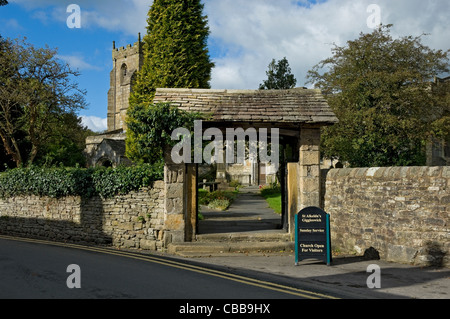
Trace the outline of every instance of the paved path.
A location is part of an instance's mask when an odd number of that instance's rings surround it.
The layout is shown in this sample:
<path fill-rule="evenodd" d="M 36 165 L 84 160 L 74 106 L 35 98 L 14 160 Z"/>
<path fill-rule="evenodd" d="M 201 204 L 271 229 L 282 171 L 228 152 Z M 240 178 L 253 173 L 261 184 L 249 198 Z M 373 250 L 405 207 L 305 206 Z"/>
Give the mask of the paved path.
<path fill-rule="evenodd" d="M 322 291 L 326 291 L 330 294 L 343 294 L 343 298 L 360 299 L 450 299 L 450 268 L 444 268 L 420 267 L 388 262 L 380 260 L 365 260 L 361 257 L 355 256 L 346 256 L 334 257 L 332 265 L 328 266 L 324 263 L 313 260 L 301 261 L 298 266 L 294 266 L 295 258 L 293 251 L 283 253 L 245 254 L 226 254 L 222 257 L 218 256 L 198 258 L 185 258 L 185 259 L 212 265 L 227 267 L 230 272 L 239 272 L 245 275 L 256 275 L 269 281 L 276 280 L 281 283 L 294 286 L 300 285 L 307 289 L 318 289 Z M 367 272 L 368 266 L 374 264 L 380 267 L 381 288 L 370 289 L 367 285 L 367 281 L 372 272 Z"/>
<path fill-rule="evenodd" d="M 199 222 L 199 234 L 225 233 L 240 232 L 279 232 L 281 225 L 281 215 L 277 214 L 269 207 L 267 202 L 259 193 L 259 187 L 246 187 L 240 191 L 238 196 L 227 211 L 214 211 L 202 205 L 201 212 L 205 219 Z"/>

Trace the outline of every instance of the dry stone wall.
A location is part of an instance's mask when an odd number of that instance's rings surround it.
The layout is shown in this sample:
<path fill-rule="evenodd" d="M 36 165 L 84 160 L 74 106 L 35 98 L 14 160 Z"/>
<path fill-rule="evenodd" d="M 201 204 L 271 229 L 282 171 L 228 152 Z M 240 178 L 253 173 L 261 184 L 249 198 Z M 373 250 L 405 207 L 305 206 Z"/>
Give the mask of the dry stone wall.
<path fill-rule="evenodd" d="M 450 227 L 449 223 L 450 201 L 450 167 L 402 167 L 380 168 L 331 169 L 326 175 L 324 202 L 325 211 L 330 214 L 331 221 L 333 249 L 339 249 L 343 253 L 353 253 L 362 254 L 367 248 L 374 247 L 380 254 L 381 259 L 389 261 L 421 265 L 431 265 L 450 266 Z"/>
<path fill-rule="evenodd" d="M 137 248 L 151 250 L 161 250 L 163 245 L 165 200 L 164 182 L 156 181 L 152 188 L 143 188 L 139 191 L 133 191 L 126 195 L 120 195 L 113 198 L 103 199 L 97 196 L 88 199 L 77 196 L 70 196 L 62 198 L 56 198 L 32 196 L 24 196 L 0 199 L 0 234 L 37 238 L 43 238 L 52 240 L 83 243 L 110 244 L 117 247 L 128 248 Z"/>

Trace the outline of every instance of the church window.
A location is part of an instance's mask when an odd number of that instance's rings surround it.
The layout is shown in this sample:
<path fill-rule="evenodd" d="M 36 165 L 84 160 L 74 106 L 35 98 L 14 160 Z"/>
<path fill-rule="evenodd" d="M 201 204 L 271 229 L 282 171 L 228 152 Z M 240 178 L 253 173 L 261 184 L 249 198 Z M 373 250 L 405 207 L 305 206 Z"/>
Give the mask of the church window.
<path fill-rule="evenodd" d="M 124 62 L 124 64 L 122 64 L 120 75 L 121 75 L 121 85 L 125 84 L 125 80 L 127 75 L 127 66 Z"/>

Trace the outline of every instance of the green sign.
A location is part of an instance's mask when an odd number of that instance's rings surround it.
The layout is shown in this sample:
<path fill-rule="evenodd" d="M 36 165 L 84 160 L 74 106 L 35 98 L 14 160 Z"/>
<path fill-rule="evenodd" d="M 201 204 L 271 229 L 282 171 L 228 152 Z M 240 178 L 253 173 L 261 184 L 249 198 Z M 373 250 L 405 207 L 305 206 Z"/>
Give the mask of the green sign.
<path fill-rule="evenodd" d="M 330 266 L 332 260 L 331 251 L 330 220 L 328 214 L 318 207 L 307 207 L 299 212 L 295 217 L 295 265 L 298 265 L 298 261 L 309 259 L 316 259 L 321 260 Z"/>

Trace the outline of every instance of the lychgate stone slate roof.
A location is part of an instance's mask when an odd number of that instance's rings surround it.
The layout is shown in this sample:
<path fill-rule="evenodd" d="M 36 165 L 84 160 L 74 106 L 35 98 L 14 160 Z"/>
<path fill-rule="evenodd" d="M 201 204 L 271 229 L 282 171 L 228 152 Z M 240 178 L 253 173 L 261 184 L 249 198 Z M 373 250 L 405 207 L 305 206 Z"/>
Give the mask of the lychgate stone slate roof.
<path fill-rule="evenodd" d="M 183 110 L 203 113 L 212 115 L 212 121 L 268 123 L 273 122 L 299 124 L 320 124 L 325 125 L 338 123 L 337 118 L 327 103 L 320 90 L 299 88 L 287 90 L 220 90 L 198 89 L 173 89 L 161 88 L 156 90 L 154 103 L 169 102 Z"/>

